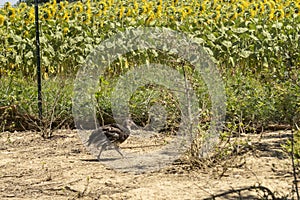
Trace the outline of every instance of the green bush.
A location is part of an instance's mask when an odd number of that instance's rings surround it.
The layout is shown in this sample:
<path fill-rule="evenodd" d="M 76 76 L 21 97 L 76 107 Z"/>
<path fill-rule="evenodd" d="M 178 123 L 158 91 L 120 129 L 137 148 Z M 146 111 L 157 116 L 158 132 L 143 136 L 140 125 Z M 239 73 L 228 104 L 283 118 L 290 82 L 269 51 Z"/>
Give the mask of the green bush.
<path fill-rule="evenodd" d="M 2 110 L 0 109 L 0 115 L 7 124 L 11 124 L 12 121 L 15 125 L 12 127 L 5 124 L 1 124 L 3 130 L 7 129 L 11 130 L 15 129 L 20 130 L 28 128 L 31 129 L 41 129 L 39 122 L 37 99 L 37 84 L 30 79 L 27 79 L 23 77 L 19 77 L 14 75 L 14 76 L 5 77 L 1 78 L 0 91 L 1 100 L 0 101 L 0 108 L 13 108 L 7 115 L 8 111 Z M 67 79 L 65 80 L 57 78 L 45 80 L 44 79 L 42 88 L 43 106 L 43 123 L 46 128 L 72 124 L 71 116 L 72 102 L 72 92 L 73 86 L 72 81 Z"/>

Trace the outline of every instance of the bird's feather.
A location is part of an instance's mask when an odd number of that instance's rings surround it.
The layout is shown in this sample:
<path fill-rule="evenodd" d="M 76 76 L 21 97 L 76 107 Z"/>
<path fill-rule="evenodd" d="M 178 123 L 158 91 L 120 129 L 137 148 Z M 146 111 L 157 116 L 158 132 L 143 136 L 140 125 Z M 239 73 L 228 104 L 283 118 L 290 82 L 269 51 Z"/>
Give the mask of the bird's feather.
<path fill-rule="evenodd" d="M 103 126 L 93 131 L 89 137 L 87 144 L 89 146 L 93 144 L 98 148 L 101 147 L 100 154 L 99 152 L 98 159 L 99 159 L 102 152 L 107 146 L 109 146 L 113 145 L 116 151 L 122 156 L 123 156 L 119 149 L 118 144 L 122 143 L 129 137 L 130 133 L 130 125 L 134 122 L 129 121 L 125 121 L 125 126 L 120 125 L 115 123 L 113 124 Z"/>

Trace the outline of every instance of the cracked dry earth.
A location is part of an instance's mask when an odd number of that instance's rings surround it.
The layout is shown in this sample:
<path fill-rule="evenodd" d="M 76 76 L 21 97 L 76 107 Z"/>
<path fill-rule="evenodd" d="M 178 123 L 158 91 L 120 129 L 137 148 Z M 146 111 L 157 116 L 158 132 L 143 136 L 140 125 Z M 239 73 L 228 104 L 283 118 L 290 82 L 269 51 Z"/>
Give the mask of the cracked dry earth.
<path fill-rule="evenodd" d="M 74 130 L 59 130 L 54 133 L 54 137 L 46 140 L 41 138 L 37 133 L 29 132 L 0 133 L 0 199 L 119 199 L 204 199 L 220 193 L 232 190 L 261 184 L 269 189 L 278 197 L 285 197 L 292 198 L 292 184 L 293 180 L 291 162 L 287 155 L 282 150 L 279 144 L 284 144 L 291 135 L 289 131 L 282 131 L 259 134 L 250 136 L 254 148 L 244 156 L 245 163 L 238 167 L 230 168 L 220 177 L 220 169 L 216 168 L 198 169 L 192 169 L 176 165 L 170 165 L 158 171 L 141 173 L 140 174 L 119 172 L 108 168 L 102 163 L 97 161 L 85 148 Z M 264 194 L 260 191 L 252 190 L 246 190 L 239 193 L 228 194 L 217 199 L 258 199 Z"/>

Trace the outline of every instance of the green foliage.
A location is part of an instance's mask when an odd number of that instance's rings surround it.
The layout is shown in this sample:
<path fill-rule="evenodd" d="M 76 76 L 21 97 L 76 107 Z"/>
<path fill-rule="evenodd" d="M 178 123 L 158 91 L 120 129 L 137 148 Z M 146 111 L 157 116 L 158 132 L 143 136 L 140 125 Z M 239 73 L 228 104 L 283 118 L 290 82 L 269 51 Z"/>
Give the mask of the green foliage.
<path fill-rule="evenodd" d="M 227 86 L 226 88 L 228 101 L 227 104 L 227 114 L 230 118 L 230 121 L 240 117 L 245 122 L 251 122 L 252 124 L 261 126 L 269 124 L 278 124 L 282 123 L 285 124 L 293 122 L 293 120 L 299 119 L 299 108 L 298 106 L 300 98 L 300 87 L 288 80 L 284 80 L 274 77 L 273 80 L 266 80 L 267 78 L 262 75 L 257 76 L 239 71 L 226 80 Z"/>
<path fill-rule="evenodd" d="M 38 130 L 42 127 L 38 127 L 37 89 L 36 83 L 16 76 L 12 76 L 1 79 L 0 92 L 1 99 L 0 104 L 0 118 L 2 122 L 0 125 L 3 130 L 13 130 L 34 129 Z M 49 128 L 51 126 L 52 128 L 59 127 L 63 125 L 72 125 L 71 109 L 72 107 L 72 92 L 73 86 L 70 80 L 60 80 L 58 79 L 44 80 L 43 85 L 43 119 L 45 127 Z"/>
<path fill-rule="evenodd" d="M 41 45 L 44 70 L 44 76 L 74 73 L 90 52 L 94 48 L 106 38 L 117 32 L 122 31 L 129 27 L 138 27 L 142 25 L 161 27 L 166 27 L 187 33 L 196 38 L 213 57 L 220 66 L 224 66 L 226 70 L 234 70 L 235 66 L 247 71 L 258 73 L 271 73 L 278 76 L 288 68 L 286 64 L 298 67 L 300 63 L 299 44 L 300 19 L 297 5 L 289 4 L 284 1 L 276 2 L 277 9 L 287 8 L 291 12 L 285 17 L 274 15 L 274 8 L 269 8 L 264 11 L 255 10 L 256 15 L 247 16 L 252 7 L 257 5 L 253 2 L 245 4 L 242 12 L 235 13 L 231 4 L 223 1 L 216 5 L 208 1 L 201 4 L 195 1 L 188 1 L 184 4 L 168 1 L 155 5 L 151 2 L 139 1 L 133 2 L 129 0 L 119 2 L 114 4 L 110 1 L 87 1 L 73 3 L 52 1 L 41 6 L 40 11 Z M 21 73 L 26 76 L 35 71 L 33 65 L 35 60 L 34 51 L 35 28 L 34 21 L 34 12 L 33 7 L 20 4 L 18 8 L 12 8 L 6 5 L 0 12 L 4 17 L 4 21 L 0 29 L 1 40 L 0 45 L 0 61 L 4 74 L 10 71 Z"/>
<path fill-rule="evenodd" d="M 187 33 L 201 44 L 218 66 L 226 86 L 227 104 L 227 124 L 238 122 L 252 130 L 259 126 L 263 126 L 272 123 L 290 123 L 300 119 L 300 88 L 300 58 L 299 45 L 300 19 L 298 9 L 300 3 L 292 4 L 282 1 L 267 3 L 263 4 L 263 8 L 252 10 L 253 6 L 257 6 L 255 2 L 245 1 L 242 6 L 239 1 L 235 3 L 204 1 L 161 1 L 157 4 L 153 2 L 124 0 L 115 2 L 109 1 L 89 0 L 73 3 L 53 1 L 40 6 L 40 38 L 42 54 L 42 70 L 44 81 L 43 91 L 45 100 L 44 105 L 50 112 L 45 112 L 51 122 L 51 112 L 56 114 L 63 113 L 64 117 L 71 118 L 71 86 L 59 87 L 53 77 L 74 76 L 88 54 L 105 39 L 128 28 L 143 26 L 165 27 Z M 1 79 L 0 106 L 18 105 L 21 112 L 36 116 L 37 111 L 36 102 L 36 91 L 35 84 L 29 83 L 36 78 L 35 57 L 35 37 L 34 10 L 32 5 L 20 4 L 15 8 L 6 3 L 0 10 L 0 75 Z M 148 50 L 125 55 L 108 67 L 102 79 L 96 97 L 98 104 L 98 117 L 108 121 L 112 119 L 110 97 L 116 79 L 129 70 L 146 62 L 165 64 L 181 72 L 181 62 L 175 55 L 167 55 L 156 50 Z M 154 102 L 164 102 L 168 115 L 169 124 L 176 125 L 179 116 L 176 98 L 164 88 L 157 88 L 153 91 L 150 87 L 146 86 L 136 91 L 130 102 L 130 108 L 135 118 L 142 124 L 147 120 L 147 113 Z M 199 100 L 199 107 L 203 110 L 199 120 L 205 122 L 210 120 L 210 96 L 201 76 L 191 69 L 187 75 Z M 276 14 L 276 12 L 283 8 L 284 16 Z M 49 109 L 52 105 L 56 109 Z M 57 95 L 62 98 L 57 100 Z"/>
<path fill-rule="evenodd" d="M 300 165 L 300 130 L 298 126 L 295 127 L 298 129 L 294 130 L 293 131 L 293 139 L 289 139 L 286 143 L 287 144 L 282 145 L 283 149 L 288 153 L 291 155 L 293 154 L 293 159 L 294 157 L 295 161 L 296 166 L 295 167 L 299 169 Z"/>

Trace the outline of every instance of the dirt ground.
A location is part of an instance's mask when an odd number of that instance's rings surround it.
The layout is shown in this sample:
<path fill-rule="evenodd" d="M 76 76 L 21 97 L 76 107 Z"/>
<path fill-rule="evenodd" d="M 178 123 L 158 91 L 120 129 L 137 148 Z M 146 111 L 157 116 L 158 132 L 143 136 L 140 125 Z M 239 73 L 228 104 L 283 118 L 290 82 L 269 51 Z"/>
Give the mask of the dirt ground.
<path fill-rule="evenodd" d="M 102 162 L 98 162 L 85 148 L 75 131 L 69 130 L 59 130 L 54 133 L 54 137 L 46 140 L 41 138 L 37 133 L 30 132 L 0 133 L 0 199 L 121 199 L 204 199 L 228 191 L 259 185 L 269 188 L 277 197 L 287 197 L 292 200 L 292 184 L 293 180 L 291 162 L 280 146 L 290 137 L 290 131 L 281 131 L 252 135 L 251 143 L 256 147 L 244 157 L 245 163 L 240 166 L 230 168 L 220 177 L 222 170 L 217 168 L 197 169 L 192 169 L 178 165 L 170 165 L 154 172 L 134 173 L 125 173 L 111 169 Z M 262 194 L 259 190 L 251 189 L 226 195 L 215 199 L 259 199 Z"/>

